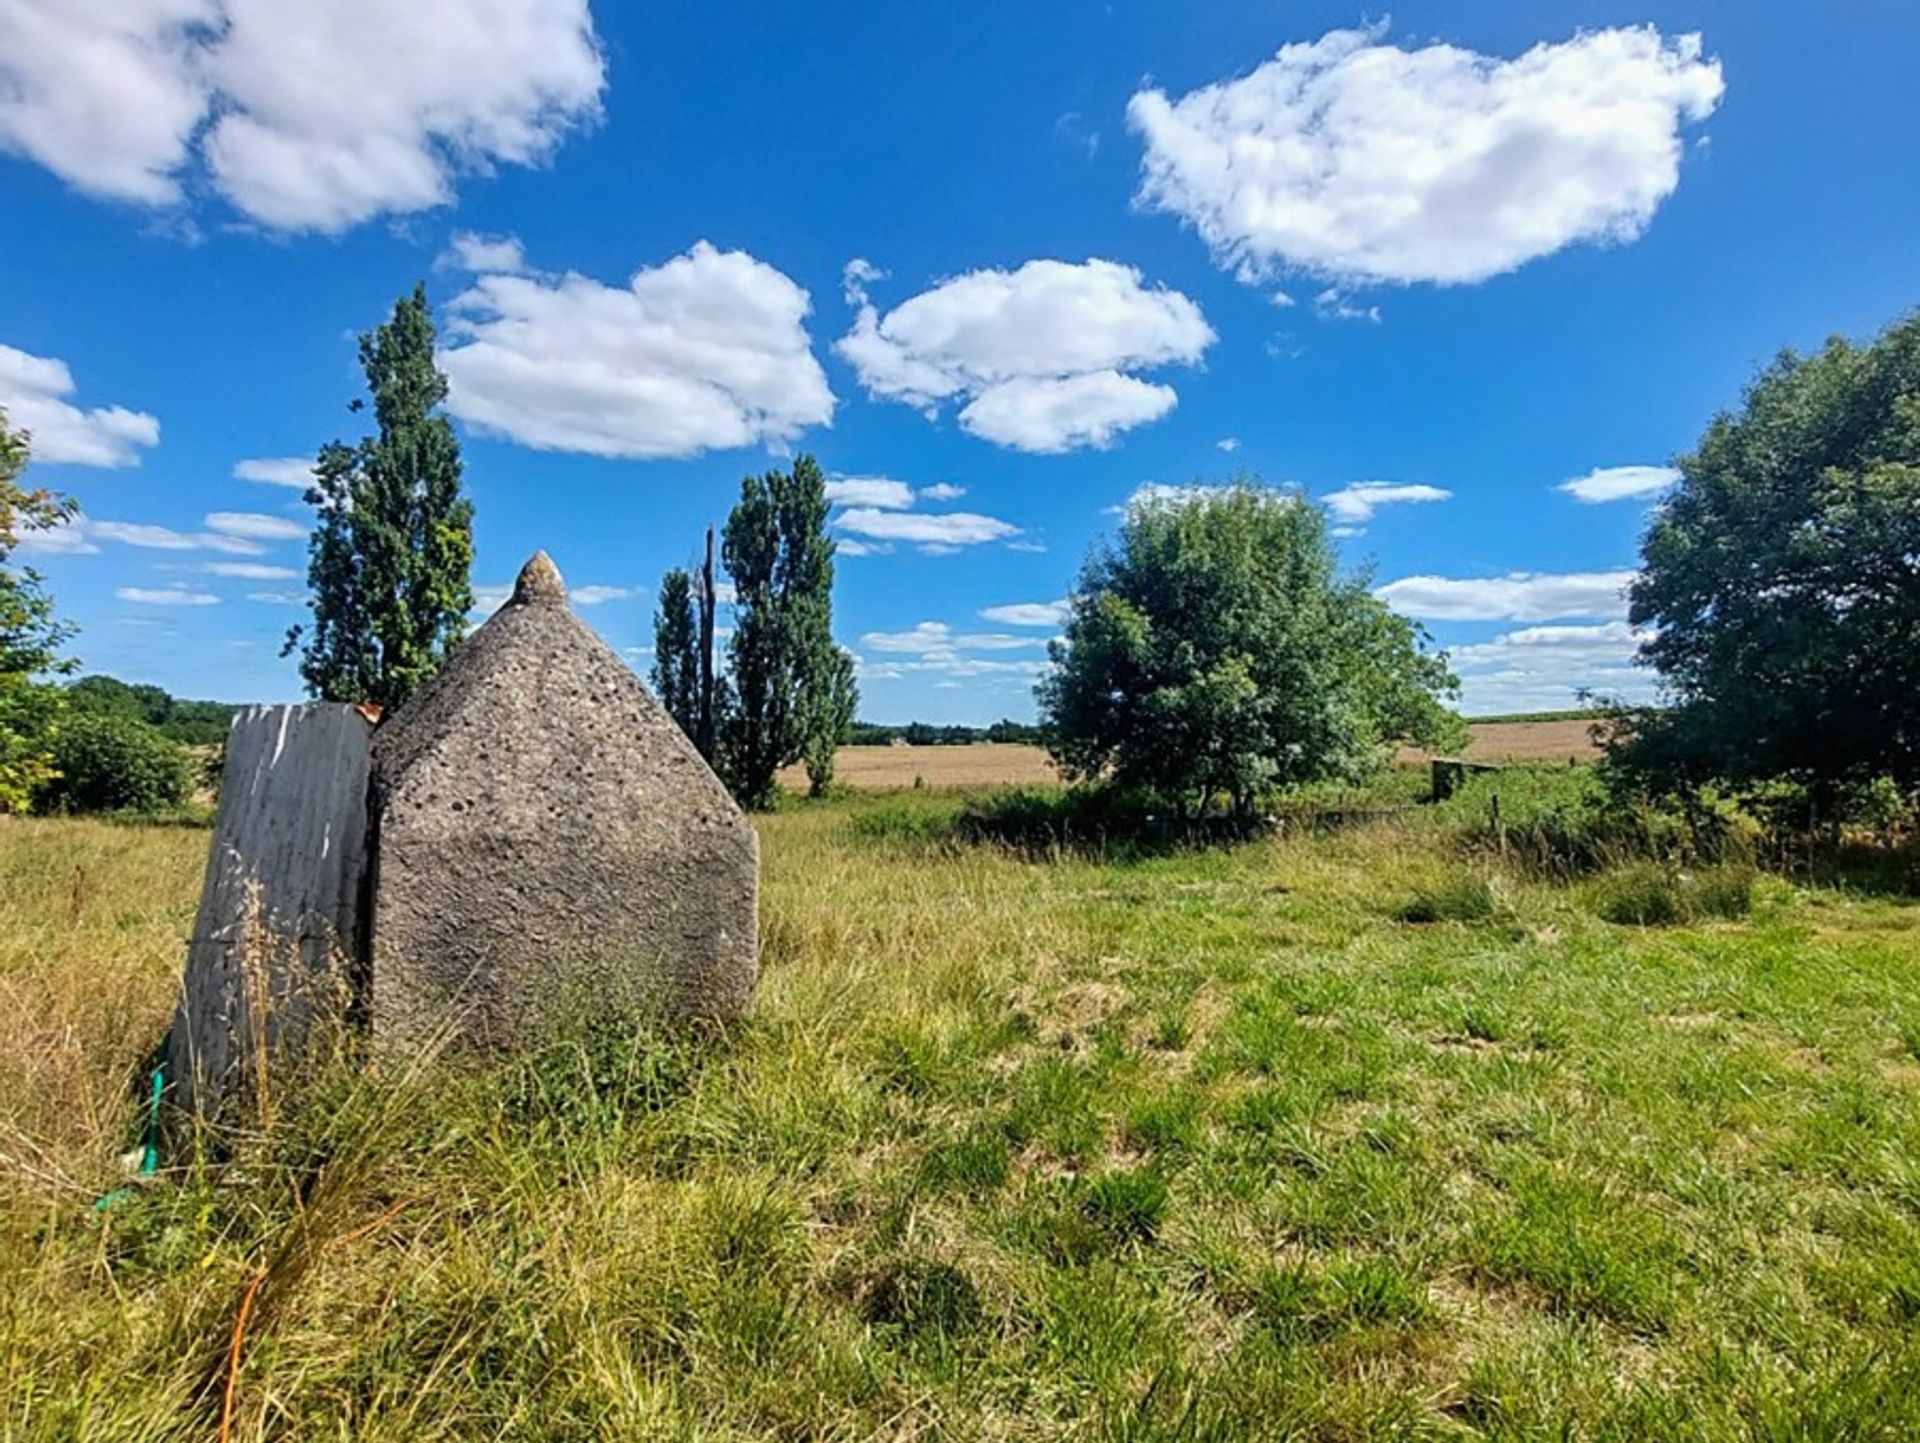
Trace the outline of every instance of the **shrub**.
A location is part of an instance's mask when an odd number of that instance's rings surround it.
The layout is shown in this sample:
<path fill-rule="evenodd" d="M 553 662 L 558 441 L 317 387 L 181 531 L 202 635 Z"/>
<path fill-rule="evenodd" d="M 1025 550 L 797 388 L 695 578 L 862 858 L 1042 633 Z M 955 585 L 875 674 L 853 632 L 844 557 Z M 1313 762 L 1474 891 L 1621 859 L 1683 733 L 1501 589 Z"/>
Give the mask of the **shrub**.
<path fill-rule="evenodd" d="M 189 752 L 147 724 L 129 717 L 82 713 L 71 714 L 60 723 L 52 738 L 53 764 L 57 775 L 42 788 L 37 802 L 42 810 L 76 813 L 127 811 L 153 812 L 181 806 L 191 794 L 193 775 Z"/>
<path fill-rule="evenodd" d="M 1584 873 L 1635 860 L 1658 860 L 1672 866 L 1749 859 L 1763 830 L 1752 814 L 1734 798 L 1709 788 L 1660 799 L 1630 794 L 1615 775 L 1595 767 L 1510 768 L 1471 777 L 1435 810 L 1458 844 L 1473 852 L 1498 848 L 1518 864 L 1556 874 Z"/>

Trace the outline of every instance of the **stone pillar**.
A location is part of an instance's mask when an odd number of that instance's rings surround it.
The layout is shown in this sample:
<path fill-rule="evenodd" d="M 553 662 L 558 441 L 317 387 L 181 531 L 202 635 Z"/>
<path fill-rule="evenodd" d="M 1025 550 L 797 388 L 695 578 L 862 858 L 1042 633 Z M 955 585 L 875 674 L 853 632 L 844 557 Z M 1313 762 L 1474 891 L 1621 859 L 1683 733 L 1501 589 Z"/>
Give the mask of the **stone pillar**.
<path fill-rule="evenodd" d="M 177 1103 L 204 1115 L 216 1114 L 238 1095 L 271 1090 L 271 1064 L 291 1055 L 310 1028 L 343 1025 L 364 981 L 364 897 L 368 851 L 367 818 L 371 724 L 353 705 L 319 704 L 247 707 L 231 726 L 211 849 L 179 1003 L 168 1046 L 168 1073 Z"/>

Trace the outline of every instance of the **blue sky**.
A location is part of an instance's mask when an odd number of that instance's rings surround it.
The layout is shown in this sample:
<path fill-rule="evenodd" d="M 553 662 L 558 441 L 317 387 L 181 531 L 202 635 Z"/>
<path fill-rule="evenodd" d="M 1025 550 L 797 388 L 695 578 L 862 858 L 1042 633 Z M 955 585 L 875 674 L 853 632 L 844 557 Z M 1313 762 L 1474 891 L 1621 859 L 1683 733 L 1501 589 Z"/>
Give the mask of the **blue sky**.
<path fill-rule="evenodd" d="M 498 589 L 536 546 L 554 554 L 597 629 L 644 664 L 654 586 L 726 512 L 742 475 L 805 449 L 841 481 L 837 630 L 861 661 L 863 717 L 971 721 L 1030 715 L 1033 672 L 1086 549 L 1142 485 L 1216 484 L 1242 470 L 1330 502 L 1346 556 L 1458 656 L 1469 713 L 1567 705 L 1579 685 L 1641 693 L 1619 591 L 1664 467 L 1778 348 L 1873 332 L 1920 297 L 1920 178 L 1907 99 L 1920 10 L 1894 0 L 1845 7 L 1728 3 L 1404 5 L 1382 19 L 1324 4 L 593 5 L 567 0 L 461 0 L 304 7 L 273 0 L 131 0 L 110 8 L 28 0 L 0 11 L 0 404 L 37 431 L 36 479 L 80 498 L 84 521 L 36 548 L 88 667 L 200 697 L 281 700 L 299 691 L 277 639 L 300 616 L 306 512 L 282 462 L 359 428 L 354 338 L 421 277 L 438 305 L 476 515 L 476 584 Z"/>

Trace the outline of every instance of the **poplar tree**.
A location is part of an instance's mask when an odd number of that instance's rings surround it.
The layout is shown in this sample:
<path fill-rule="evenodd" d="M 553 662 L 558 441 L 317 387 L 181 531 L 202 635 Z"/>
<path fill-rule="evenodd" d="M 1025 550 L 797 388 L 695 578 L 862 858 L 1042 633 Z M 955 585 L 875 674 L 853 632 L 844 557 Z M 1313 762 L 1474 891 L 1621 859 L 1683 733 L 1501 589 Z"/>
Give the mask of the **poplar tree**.
<path fill-rule="evenodd" d="M 791 470 L 743 479 L 740 500 L 728 518 L 723 535 L 723 559 L 735 587 L 734 631 L 728 645 L 730 676 L 722 700 L 722 769 L 737 798 L 749 808 L 771 804 L 778 769 L 810 755 L 819 767 L 823 750 L 837 743 L 850 721 L 855 699 L 850 660 L 831 638 L 831 597 L 834 545 L 826 530 L 825 476 L 811 456 L 800 456 Z"/>
<path fill-rule="evenodd" d="M 299 653 L 301 674 L 311 696 L 397 707 L 434 674 L 463 634 L 471 605 L 472 505 L 462 494 L 460 446 L 442 407 L 448 383 L 434 362 L 435 330 L 423 283 L 396 303 L 391 319 L 360 338 L 359 355 L 373 403 L 376 432 L 352 444 L 336 440 L 321 448 L 307 499 L 319 512 L 309 548 L 310 625 L 291 629 L 283 654 Z"/>
<path fill-rule="evenodd" d="M 701 660 L 699 654 L 693 578 L 685 568 L 670 569 L 662 579 L 654 622 L 655 656 L 651 677 L 657 697 L 688 737 L 698 744 L 700 727 Z"/>

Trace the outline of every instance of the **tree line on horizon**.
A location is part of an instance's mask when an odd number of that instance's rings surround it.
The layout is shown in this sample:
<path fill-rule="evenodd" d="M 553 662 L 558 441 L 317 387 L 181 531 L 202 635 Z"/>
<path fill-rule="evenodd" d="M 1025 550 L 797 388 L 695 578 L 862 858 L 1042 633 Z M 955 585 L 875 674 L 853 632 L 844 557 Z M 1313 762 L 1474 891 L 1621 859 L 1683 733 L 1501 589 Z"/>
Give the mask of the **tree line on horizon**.
<path fill-rule="evenodd" d="M 1626 784 L 1651 790 L 1796 788 L 1814 816 L 1832 819 L 1872 788 L 1920 810 L 1920 314 L 1861 344 L 1836 338 L 1810 356 L 1784 351 L 1676 464 L 1680 480 L 1651 512 L 1628 601 L 1662 691 L 1657 709 L 1613 709 L 1607 767 Z M 986 737 L 1043 741 L 1070 778 L 1151 792 L 1184 813 L 1221 798 L 1242 814 L 1267 793 L 1365 773 L 1402 740 L 1438 745 L 1459 737 L 1455 678 L 1419 628 L 1374 598 L 1364 576 L 1342 572 L 1320 508 L 1246 481 L 1133 507 L 1088 557 L 1037 691 L 1039 726 L 1000 722 Z M 423 284 L 359 342 L 374 430 L 320 447 L 310 501 L 309 618 L 286 638 L 309 696 L 398 707 L 438 670 L 469 629 L 473 520 Z M 780 768 L 803 762 L 815 793 L 831 781 L 834 748 L 849 739 L 948 744 L 976 728 L 858 724 L 853 658 L 832 639 L 833 550 L 822 469 L 803 455 L 788 469 L 747 476 L 721 531 L 720 559 L 733 592 L 722 654 L 712 531 L 703 565 L 670 569 L 660 587 L 652 679 L 662 702 L 746 806 L 770 805 Z M 73 500 L 23 483 L 32 440 L 0 415 L 0 812 L 73 809 L 173 792 L 180 729 L 218 726 L 212 712 L 173 711 L 165 692 L 93 677 L 70 687 L 72 625 L 59 617 L 39 573 L 12 563 L 21 538 L 72 519 Z M 146 778 L 136 787 L 112 782 L 118 770 Z M 78 796 L 79 776 L 111 782 Z"/>

